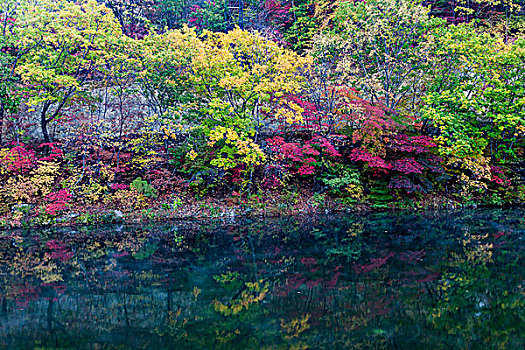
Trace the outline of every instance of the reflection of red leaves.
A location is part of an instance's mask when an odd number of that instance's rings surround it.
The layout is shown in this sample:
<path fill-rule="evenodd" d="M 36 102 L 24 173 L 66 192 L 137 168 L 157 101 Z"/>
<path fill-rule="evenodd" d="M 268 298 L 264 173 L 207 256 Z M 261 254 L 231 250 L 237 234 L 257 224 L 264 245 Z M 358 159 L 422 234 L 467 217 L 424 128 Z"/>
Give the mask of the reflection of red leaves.
<path fill-rule="evenodd" d="M 66 288 L 67 287 L 63 285 L 59 285 L 57 286 L 53 286 L 53 287 L 55 290 L 57 294 L 63 294 L 65 292 Z"/>
<path fill-rule="evenodd" d="M 390 297 L 385 297 L 378 299 L 374 299 L 374 301 L 372 304 L 371 310 L 373 311 L 373 315 L 376 316 L 383 316 L 387 315 L 390 311 L 390 304 L 393 299 L 394 295 L 390 295 Z"/>
<path fill-rule="evenodd" d="M 418 250 L 420 251 L 409 251 L 398 254 L 397 259 L 401 260 L 402 261 L 410 263 L 414 263 L 422 259 L 426 254 L 427 253 L 423 250 Z"/>
<path fill-rule="evenodd" d="M 434 273 L 436 274 L 431 274 L 421 279 L 419 279 L 416 281 L 422 283 L 425 282 L 429 282 L 435 280 L 439 275 L 439 273 Z"/>
<path fill-rule="evenodd" d="M 287 296 L 292 290 L 296 290 L 297 289 L 306 282 L 306 278 L 302 278 L 303 274 L 298 274 L 290 278 L 286 279 L 286 284 L 283 289 L 277 292 L 276 295 L 281 296 Z"/>
<path fill-rule="evenodd" d="M 341 274 L 341 272 L 338 272 L 334 274 L 334 275 L 327 284 L 327 289 L 331 289 L 335 288 L 336 285 L 338 281 L 339 277 Z"/>
<path fill-rule="evenodd" d="M 63 294 L 66 290 L 66 286 L 64 285 L 57 285 L 54 283 L 45 283 L 40 286 L 42 287 L 49 287 L 53 289 L 55 293 L 56 294 L 52 297 L 44 297 L 45 300 L 49 300 L 56 301 L 58 300 L 57 296 L 60 294 Z M 47 293 L 48 295 L 50 294 L 48 293 Z"/>
<path fill-rule="evenodd" d="M 73 252 L 69 251 L 69 248 L 65 245 L 61 243 L 56 240 L 51 240 L 46 243 L 46 247 L 52 251 L 46 254 L 52 259 L 57 259 L 63 262 L 70 260 L 73 256 Z"/>
<path fill-rule="evenodd" d="M 16 285 L 11 287 L 11 289 L 8 293 L 8 297 L 12 298 L 15 302 L 17 307 L 21 309 L 27 307 L 30 301 L 39 299 L 40 288 L 30 285 Z"/>
<path fill-rule="evenodd" d="M 112 256 L 114 258 L 116 258 L 128 256 L 131 254 L 127 252 L 121 252 L 119 253 L 113 253 Z"/>
<path fill-rule="evenodd" d="M 317 260 L 314 258 L 309 258 L 303 257 L 305 258 L 301 258 L 301 263 L 305 265 L 307 267 L 309 267 L 317 264 Z"/>
<path fill-rule="evenodd" d="M 492 234 L 495 240 L 496 239 L 497 239 L 505 235 L 506 233 L 507 232 L 500 231 L 499 232 Z"/>
<path fill-rule="evenodd" d="M 319 286 L 321 284 L 322 280 L 323 279 L 319 278 L 318 279 L 311 281 L 311 280 L 306 282 L 306 285 L 308 289 L 313 289 L 315 287 Z"/>
<path fill-rule="evenodd" d="M 386 264 L 386 262 L 395 254 L 391 251 L 386 257 L 380 258 L 371 259 L 371 264 L 367 265 L 363 265 L 357 264 L 354 265 L 354 270 L 357 274 L 366 273 L 370 272 L 381 267 Z"/>

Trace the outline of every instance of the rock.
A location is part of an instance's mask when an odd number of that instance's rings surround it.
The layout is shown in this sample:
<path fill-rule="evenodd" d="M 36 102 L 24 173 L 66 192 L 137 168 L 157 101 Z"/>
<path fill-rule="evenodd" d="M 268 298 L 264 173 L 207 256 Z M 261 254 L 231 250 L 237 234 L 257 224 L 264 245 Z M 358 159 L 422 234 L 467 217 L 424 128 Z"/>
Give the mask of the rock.
<path fill-rule="evenodd" d="M 119 210 L 113 210 L 113 215 L 117 218 L 123 218 L 123 212 Z"/>

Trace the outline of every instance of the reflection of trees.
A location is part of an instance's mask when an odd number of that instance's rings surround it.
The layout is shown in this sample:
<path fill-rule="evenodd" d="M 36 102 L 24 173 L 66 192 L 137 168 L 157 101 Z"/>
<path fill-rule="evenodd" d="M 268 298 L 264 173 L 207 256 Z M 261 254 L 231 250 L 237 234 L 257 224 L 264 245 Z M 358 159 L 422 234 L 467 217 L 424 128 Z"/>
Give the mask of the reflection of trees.
<path fill-rule="evenodd" d="M 483 212 L 422 219 L 417 216 L 370 215 L 365 217 L 308 218 L 230 223 L 193 223 L 186 227 L 163 226 L 154 228 L 128 227 L 121 230 L 91 229 L 81 232 L 11 232 L 0 237 L 0 304 L 1 308 L 0 339 L 8 348 L 61 347 L 83 348 L 124 346 L 130 348 L 210 348 L 240 349 L 253 348 L 367 348 L 476 347 L 482 338 L 490 344 L 519 348 L 523 326 L 523 257 L 518 242 L 525 225 L 509 212 L 496 212 L 497 221 L 488 221 Z"/>
<path fill-rule="evenodd" d="M 484 347 L 487 343 L 493 348 L 519 348 L 522 341 L 518 336 L 525 334 L 525 306 L 523 280 L 523 265 L 518 264 L 520 257 L 508 253 L 504 241 L 512 232 L 502 232 L 473 234 L 467 227 L 464 231 L 463 236 L 459 238 L 462 246 L 462 251 L 458 253 L 452 251 L 447 270 L 437 287 L 441 296 L 429 317 L 436 328 L 441 329 L 454 336 L 455 342 L 464 348 Z"/>

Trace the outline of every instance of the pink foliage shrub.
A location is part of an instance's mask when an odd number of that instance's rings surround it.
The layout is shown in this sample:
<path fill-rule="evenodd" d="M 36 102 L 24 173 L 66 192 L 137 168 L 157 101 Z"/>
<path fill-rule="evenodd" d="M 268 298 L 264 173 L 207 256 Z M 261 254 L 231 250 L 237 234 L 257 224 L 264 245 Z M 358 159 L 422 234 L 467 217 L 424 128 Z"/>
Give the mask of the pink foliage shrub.
<path fill-rule="evenodd" d="M 29 149 L 22 143 L 17 143 L 13 142 L 11 145 L 12 147 L 5 153 L 3 157 L 0 157 L 0 167 L 3 167 L 9 172 L 24 174 L 36 165 L 35 151 Z"/>
<path fill-rule="evenodd" d="M 443 174 L 444 170 L 441 166 L 443 159 L 433 154 L 433 149 L 436 145 L 429 136 L 409 136 L 405 134 L 394 134 L 387 137 L 387 141 L 384 145 L 384 154 L 378 155 L 374 155 L 364 147 L 353 149 L 349 156 L 350 159 L 363 165 L 365 169 L 374 174 L 382 174 L 388 182 L 388 188 L 403 190 L 408 193 L 421 192 L 426 192 L 432 185 L 428 178 L 434 174 Z"/>
<path fill-rule="evenodd" d="M 51 192 L 46 196 L 46 200 L 50 202 L 45 208 L 45 212 L 49 215 L 56 216 L 60 212 L 66 209 L 67 205 L 69 204 L 72 199 L 72 195 L 66 190 L 62 189 L 57 192 Z"/>
<path fill-rule="evenodd" d="M 306 176 L 315 174 L 316 166 L 320 161 L 321 157 L 335 158 L 342 157 L 331 141 L 324 137 L 316 136 L 304 143 L 296 142 L 286 142 L 282 136 L 277 136 L 266 140 L 268 146 L 275 155 L 276 161 L 284 162 L 289 171 L 295 174 Z"/>

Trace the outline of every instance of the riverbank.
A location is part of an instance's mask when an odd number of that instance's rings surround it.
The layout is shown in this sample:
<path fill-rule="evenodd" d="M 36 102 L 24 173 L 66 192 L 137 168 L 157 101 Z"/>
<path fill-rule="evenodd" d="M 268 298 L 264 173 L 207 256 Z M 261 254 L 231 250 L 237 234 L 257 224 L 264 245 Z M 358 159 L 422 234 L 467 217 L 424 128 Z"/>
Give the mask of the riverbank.
<path fill-rule="evenodd" d="M 524 203 L 492 203 L 480 200 L 476 201 L 471 200 L 462 202 L 446 196 L 429 196 L 417 198 L 394 198 L 388 202 L 383 201 L 379 202 L 367 201 L 353 203 L 344 198 L 335 198 L 328 195 L 304 191 L 300 193 L 282 195 L 272 194 L 264 195 L 232 196 L 220 198 L 207 197 L 199 198 L 189 193 L 178 196 L 166 196 L 159 200 L 153 198 L 140 201 L 135 198 L 136 206 L 109 206 L 102 204 L 87 205 L 80 203 L 69 203 L 54 211 L 48 210 L 42 206 L 27 204 L 19 204 L 12 207 L 10 212 L 0 216 L 0 228 L 19 228 L 28 227 L 93 225 L 125 222 L 130 224 L 160 222 L 185 219 L 220 218 L 228 220 L 250 217 L 258 217 L 304 216 L 343 212 L 364 213 L 382 211 L 406 211 L 439 210 L 484 207 L 508 207 L 523 206 Z"/>

